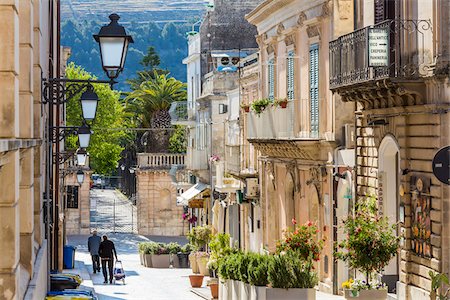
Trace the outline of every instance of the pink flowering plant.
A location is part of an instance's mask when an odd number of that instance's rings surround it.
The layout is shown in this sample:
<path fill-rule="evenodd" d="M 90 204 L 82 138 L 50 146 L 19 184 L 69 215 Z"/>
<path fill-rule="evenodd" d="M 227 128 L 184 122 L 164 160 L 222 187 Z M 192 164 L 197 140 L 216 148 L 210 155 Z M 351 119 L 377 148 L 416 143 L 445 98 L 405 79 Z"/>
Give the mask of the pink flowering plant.
<path fill-rule="evenodd" d="M 297 221 L 294 219 L 292 219 L 293 228 L 291 227 L 285 229 L 284 234 L 284 239 L 278 242 L 276 247 L 277 253 L 292 251 L 299 255 L 299 257 L 306 261 L 311 260 L 318 261 L 320 257 L 320 253 L 323 247 L 324 240 L 319 240 L 318 235 L 319 231 L 316 224 L 310 221 L 309 221 L 302 225 L 297 225 Z"/>
<path fill-rule="evenodd" d="M 183 219 L 183 220 L 187 221 L 191 224 L 193 224 L 197 222 L 197 217 L 195 215 L 188 213 L 183 213 L 182 217 Z"/>
<path fill-rule="evenodd" d="M 220 157 L 218 155 L 214 154 L 210 157 L 209 161 L 211 162 L 211 163 L 220 161 Z"/>
<path fill-rule="evenodd" d="M 378 216 L 377 200 L 374 196 L 370 196 L 360 200 L 356 205 L 354 215 L 349 215 L 347 219 L 343 221 L 343 227 L 344 231 L 347 235 L 346 239 L 336 245 L 338 250 L 335 253 L 335 257 L 346 262 L 350 268 L 360 270 L 366 277 L 364 281 L 357 281 L 348 288 L 352 290 L 371 289 L 383 289 L 385 286 L 376 282 L 371 282 L 376 273 L 380 273 L 383 269 L 398 252 L 400 238 L 395 235 L 396 224 L 391 225 L 387 217 L 382 217 Z"/>

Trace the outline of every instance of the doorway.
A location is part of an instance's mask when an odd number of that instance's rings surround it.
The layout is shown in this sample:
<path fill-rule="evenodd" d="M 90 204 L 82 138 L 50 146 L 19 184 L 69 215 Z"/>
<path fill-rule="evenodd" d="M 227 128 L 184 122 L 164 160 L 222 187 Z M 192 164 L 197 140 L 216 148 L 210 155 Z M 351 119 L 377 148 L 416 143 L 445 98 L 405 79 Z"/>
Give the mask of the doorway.
<path fill-rule="evenodd" d="M 379 198 L 383 215 L 389 218 L 389 223 L 394 224 L 398 222 L 399 193 L 398 194 L 400 167 L 400 150 L 397 142 L 393 136 L 387 135 L 382 141 L 379 148 L 379 168 L 378 172 L 379 190 Z M 396 286 L 399 279 L 399 258 L 397 254 L 385 268 L 382 277 L 382 281 L 385 282 L 390 293 L 396 293 Z M 398 236 L 398 228 L 396 233 Z"/>

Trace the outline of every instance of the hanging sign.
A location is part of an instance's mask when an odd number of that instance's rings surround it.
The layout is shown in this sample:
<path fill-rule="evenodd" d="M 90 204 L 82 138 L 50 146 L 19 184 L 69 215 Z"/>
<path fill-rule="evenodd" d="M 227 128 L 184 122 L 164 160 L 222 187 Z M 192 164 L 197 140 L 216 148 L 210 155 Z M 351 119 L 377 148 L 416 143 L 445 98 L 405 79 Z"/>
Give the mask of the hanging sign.
<path fill-rule="evenodd" d="M 443 183 L 449 185 L 450 185 L 450 146 L 447 146 L 440 149 L 433 158 L 432 167 L 434 175 Z"/>
<path fill-rule="evenodd" d="M 385 67 L 389 65 L 389 32 L 388 28 L 369 28 L 368 44 L 369 67 Z"/>

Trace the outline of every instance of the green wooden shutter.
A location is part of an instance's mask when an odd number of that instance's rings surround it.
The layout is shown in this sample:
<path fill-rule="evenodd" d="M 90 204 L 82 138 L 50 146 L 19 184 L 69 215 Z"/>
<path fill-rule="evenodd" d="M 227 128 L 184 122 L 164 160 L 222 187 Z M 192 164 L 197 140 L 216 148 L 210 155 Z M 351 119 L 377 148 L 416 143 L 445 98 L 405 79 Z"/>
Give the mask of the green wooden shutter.
<path fill-rule="evenodd" d="M 273 58 L 269 60 L 268 65 L 268 98 L 272 100 L 274 99 L 274 88 L 275 90 L 274 81 L 274 60 Z"/>
<path fill-rule="evenodd" d="M 318 44 L 314 44 L 310 46 L 310 127 L 311 137 L 319 137 L 319 49 Z"/>
<path fill-rule="evenodd" d="M 288 52 L 287 59 L 287 99 L 290 100 L 294 100 L 294 52 L 293 50 Z"/>

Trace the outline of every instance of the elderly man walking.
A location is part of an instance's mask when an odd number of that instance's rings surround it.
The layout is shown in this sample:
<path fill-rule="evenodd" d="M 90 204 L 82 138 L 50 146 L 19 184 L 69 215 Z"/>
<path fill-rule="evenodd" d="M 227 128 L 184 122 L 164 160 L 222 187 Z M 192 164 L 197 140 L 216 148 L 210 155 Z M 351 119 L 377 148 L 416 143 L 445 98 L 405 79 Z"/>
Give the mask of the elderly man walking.
<path fill-rule="evenodd" d="M 93 273 L 100 272 L 100 268 L 99 249 L 101 241 L 101 237 L 97 235 L 97 231 L 95 230 L 94 230 L 88 240 L 88 249 L 91 255 L 93 268 Z"/>

